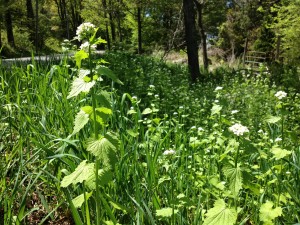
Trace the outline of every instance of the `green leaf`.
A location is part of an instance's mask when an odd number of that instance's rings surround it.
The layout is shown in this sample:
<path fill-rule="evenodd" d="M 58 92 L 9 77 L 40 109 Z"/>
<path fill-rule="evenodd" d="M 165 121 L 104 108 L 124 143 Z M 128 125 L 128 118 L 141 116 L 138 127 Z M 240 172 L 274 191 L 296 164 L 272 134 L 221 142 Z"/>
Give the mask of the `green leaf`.
<path fill-rule="evenodd" d="M 104 186 L 108 184 L 112 179 L 113 177 L 112 171 L 108 169 L 100 169 L 98 170 L 99 184 L 100 186 Z M 94 172 L 93 175 L 88 178 L 85 182 L 85 185 L 91 190 L 95 190 L 96 188 L 96 177 Z"/>
<path fill-rule="evenodd" d="M 92 106 L 83 106 L 85 107 L 81 107 L 81 110 L 85 112 L 87 114 L 91 115 L 93 113 L 93 109 Z"/>
<path fill-rule="evenodd" d="M 260 210 L 259 218 L 260 216 L 260 221 L 264 222 L 264 225 L 272 225 L 274 224 L 273 221 L 275 218 L 282 215 L 282 209 L 281 207 L 277 207 L 273 209 L 273 202 L 269 201 L 261 205 Z"/>
<path fill-rule="evenodd" d="M 91 88 L 95 85 L 96 82 L 94 80 L 89 82 L 84 81 L 84 78 L 78 78 L 80 77 L 76 78 L 75 79 L 72 84 L 71 90 L 68 96 L 67 95 L 67 99 L 72 98 L 70 97 L 75 97 L 81 93 L 81 92 L 85 92 L 85 93 L 89 92 Z"/>
<path fill-rule="evenodd" d="M 108 108 L 104 107 L 100 107 L 95 109 L 96 113 L 96 120 L 101 126 L 105 126 L 108 124 L 106 124 L 109 118 L 112 114 L 112 110 Z M 93 120 L 94 120 L 94 114 L 92 114 L 90 118 Z"/>
<path fill-rule="evenodd" d="M 231 191 L 235 197 L 238 195 L 240 189 L 242 189 L 242 174 L 241 170 L 239 166 L 237 168 L 230 166 L 232 165 L 228 165 L 224 167 L 223 171 L 225 175 L 229 180 L 229 187 Z"/>
<path fill-rule="evenodd" d="M 220 199 L 214 203 L 214 207 L 208 210 L 207 214 L 206 212 L 206 217 L 203 225 L 234 225 L 237 219 L 237 213 L 235 209 L 227 208 L 226 207 L 224 200 Z"/>
<path fill-rule="evenodd" d="M 149 108 L 147 108 L 143 110 L 142 114 L 145 115 L 153 113 L 151 112 L 153 111 Z"/>
<path fill-rule="evenodd" d="M 72 200 L 73 203 L 75 208 L 80 208 L 84 202 L 84 194 L 82 194 L 78 196 Z M 84 193 L 86 194 L 86 198 L 87 200 L 92 196 L 92 192 L 88 193 Z"/>
<path fill-rule="evenodd" d="M 174 211 L 174 215 L 175 214 L 179 211 L 176 209 L 173 210 L 173 208 L 167 207 L 168 208 L 164 208 L 157 210 L 156 211 L 156 216 L 161 217 L 165 217 L 163 218 L 170 217 L 173 215 L 173 211 Z"/>
<path fill-rule="evenodd" d="M 106 136 L 101 136 L 100 139 L 96 140 L 92 140 L 88 141 L 87 146 L 87 150 L 100 159 L 102 159 L 106 166 L 110 165 L 110 166 L 114 165 L 117 159 L 116 158 L 116 149 L 117 151 L 119 145 L 119 141 L 115 135 L 116 134 L 110 133 L 108 133 L 104 135 Z"/>
<path fill-rule="evenodd" d="M 271 123 L 272 124 L 276 123 L 281 120 L 281 118 L 277 116 L 274 116 L 270 115 L 266 117 L 265 120 L 267 123 Z"/>
<path fill-rule="evenodd" d="M 87 160 L 85 160 L 81 162 L 75 170 L 74 172 L 69 175 L 65 176 L 61 182 L 61 187 L 67 187 L 71 184 L 74 184 L 81 183 L 86 180 L 91 176 L 94 174 L 94 163 L 88 163 L 87 165 Z"/>
<path fill-rule="evenodd" d="M 211 115 L 218 114 L 219 114 L 222 109 L 222 106 L 218 105 L 214 105 L 211 110 Z"/>
<path fill-rule="evenodd" d="M 108 109 L 112 109 L 111 102 L 111 94 L 109 92 L 101 90 L 99 94 L 97 94 L 97 100 L 99 104 L 103 107 L 110 108 Z"/>
<path fill-rule="evenodd" d="M 104 107 L 100 107 L 95 109 L 97 110 L 95 111 L 100 112 L 108 115 L 112 115 L 112 110 L 108 108 Z"/>
<path fill-rule="evenodd" d="M 105 44 L 108 42 L 100 37 L 98 38 L 97 38 L 95 42 L 93 44 L 99 45 L 97 44 Z"/>
<path fill-rule="evenodd" d="M 96 70 L 99 75 L 103 75 L 111 79 L 115 82 L 123 85 L 123 84 L 112 71 L 113 70 L 111 70 L 108 68 L 104 66 L 98 65 L 96 69 Z"/>
<path fill-rule="evenodd" d="M 273 155 L 272 159 L 275 158 L 277 160 L 281 159 L 290 154 L 291 154 L 291 151 L 285 150 L 286 149 L 281 149 L 281 148 L 277 146 L 273 146 L 271 150 L 271 152 L 274 156 Z"/>
<path fill-rule="evenodd" d="M 76 65 L 79 69 L 81 66 L 81 61 L 84 59 L 88 58 L 88 54 L 83 50 L 79 50 L 81 51 L 77 51 L 74 56 L 76 63 Z"/>
<path fill-rule="evenodd" d="M 73 135 L 77 133 L 88 123 L 89 119 L 89 115 L 87 114 L 82 110 L 81 109 L 75 117 L 74 124 L 74 126 L 72 134 Z"/>

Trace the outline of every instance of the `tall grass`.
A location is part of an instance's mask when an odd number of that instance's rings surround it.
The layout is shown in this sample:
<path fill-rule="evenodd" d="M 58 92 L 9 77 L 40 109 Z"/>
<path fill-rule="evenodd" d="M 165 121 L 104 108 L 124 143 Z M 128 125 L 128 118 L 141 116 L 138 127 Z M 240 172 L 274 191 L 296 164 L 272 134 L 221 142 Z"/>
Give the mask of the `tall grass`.
<path fill-rule="evenodd" d="M 12 66 L 9 70 L 2 65 L 0 74 L 1 84 L 1 127 L 0 140 L 1 158 L 0 162 L 1 180 L 0 209 L 4 210 L 4 224 L 41 224 L 53 221 L 58 224 L 62 217 L 70 222 L 70 212 L 61 210 L 68 206 L 75 220 L 81 220 L 85 224 L 96 222 L 98 216 L 103 224 L 193 224 L 226 224 L 211 221 L 219 215 L 228 215 L 228 224 L 295 224 L 300 222 L 300 200 L 299 181 L 300 177 L 299 114 L 297 109 L 300 105 L 299 94 L 290 89 L 283 89 L 270 81 L 269 75 L 263 73 L 251 74 L 247 71 L 229 71 L 220 69 L 208 75 L 208 82 L 190 85 L 187 76 L 187 69 L 182 66 L 166 64 L 149 58 L 122 53 L 111 53 L 104 56 L 112 70 L 125 85 L 116 84 L 104 78 L 101 84 L 109 93 L 113 113 L 107 125 L 110 129 L 117 131 L 120 144 L 117 154 L 118 161 L 115 165 L 111 181 L 100 187 L 101 208 L 97 215 L 94 197 L 87 202 L 89 191 L 83 184 L 62 188 L 61 180 L 73 171 L 82 159 L 93 159 L 87 150 L 86 139 L 94 126 L 85 126 L 75 137 L 69 137 L 73 130 L 75 114 L 91 100 L 90 95 L 81 95 L 85 98 L 67 100 L 74 73 L 66 61 L 56 65 L 38 65 L 33 62 L 25 67 Z M 236 135 L 228 129 L 235 123 L 242 124 L 250 131 L 241 136 Z M 84 203 L 79 208 L 72 208 L 72 199 L 85 192 Z M 287 97 L 279 99 L 274 96 L 280 90 L 287 92 Z M 267 207 L 270 217 L 264 212 Z"/>

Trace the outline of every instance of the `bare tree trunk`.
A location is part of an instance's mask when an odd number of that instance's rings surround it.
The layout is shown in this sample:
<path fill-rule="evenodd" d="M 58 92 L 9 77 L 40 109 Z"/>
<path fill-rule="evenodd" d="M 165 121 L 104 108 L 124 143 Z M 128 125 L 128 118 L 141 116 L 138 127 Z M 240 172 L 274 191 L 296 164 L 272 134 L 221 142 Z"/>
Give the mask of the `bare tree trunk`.
<path fill-rule="evenodd" d="M 113 21 L 114 17 L 112 12 L 113 8 L 111 0 L 109 0 L 109 17 L 111 32 L 112 41 L 114 42 L 116 39 L 116 34 L 114 20 Z"/>
<path fill-rule="evenodd" d="M 35 18 L 36 16 L 35 21 L 35 48 L 36 54 L 38 54 L 39 48 L 39 9 L 38 0 L 36 0 L 36 14 Z"/>
<path fill-rule="evenodd" d="M 80 14 L 82 7 L 81 0 L 72 0 L 74 1 L 70 1 L 71 14 L 72 32 L 75 35 L 76 30 L 78 26 L 82 23 L 82 18 Z M 67 9 L 66 11 L 66 27 L 69 26 L 69 18 L 67 14 Z"/>
<path fill-rule="evenodd" d="M 34 25 L 35 20 L 34 19 L 34 13 L 32 4 L 32 0 L 26 0 L 27 17 L 27 26 L 29 30 L 30 36 L 30 40 L 33 44 L 35 42 Z"/>
<path fill-rule="evenodd" d="M 197 8 L 198 16 L 198 23 L 200 35 L 202 47 L 203 58 L 203 62 L 205 70 L 208 70 L 209 62 L 207 52 L 207 47 L 206 36 L 203 24 L 203 7 L 204 3 L 200 3 L 196 0 L 194 0 L 194 2 Z"/>
<path fill-rule="evenodd" d="M 137 14 L 138 30 L 138 54 L 142 54 L 143 49 L 142 48 L 142 28 L 141 13 L 141 8 L 139 4 Z"/>
<path fill-rule="evenodd" d="M 245 41 L 245 44 L 243 56 L 243 63 L 245 66 L 245 62 L 248 49 L 248 44 L 249 40 L 248 37 L 248 33 Z"/>
<path fill-rule="evenodd" d="M 0 18 L 0 51 L 1 53 L 2 45 L 2 15 Z"/>
<path fill-rule="evenodd" d="M 193 2 L 193 0 L 183 0 L 184 21 L 185 25 L 185 36 L 187 48 L 188 62 L 189 69 L 192 83 L 193 82 L 197 82 L 195 81 L 201 76 L 199 66 L 198 51 L 198 47 L 196 34 L 195 21 L 195 10 Z"/>
<path fill-rule="evenodd" d="M 7 34 L 7 39 L 9 44 L 13 47 L 15 47 L 15 44 L 13 30 L 12 19 L 11 12 L 10 8 L 6 8 L 8 9 L 6 10 L 4 16 L 6 28 Z M 5 4 L 6 2 L 8 5 L 9 1 L 7 0 L 6 0 Z"/>
<path fill-rule="evenodd" d="M 281 36 L 279 36 L 277 37 L 276 50 L 276 60 L 279 60 L 280 56 L 280 48 L 281 40 Z"/>
<path fill-rule="evenodd" d="M 102 4 L 104 9 L 104 16 L 106 23 L 105 21 L 106 33 L 106 38 L 108 49 L 109 50 L 111 49 L 111 45 L 109 31 L 107 19 L 107 7 L 106 0 L 102 0 Z"/>

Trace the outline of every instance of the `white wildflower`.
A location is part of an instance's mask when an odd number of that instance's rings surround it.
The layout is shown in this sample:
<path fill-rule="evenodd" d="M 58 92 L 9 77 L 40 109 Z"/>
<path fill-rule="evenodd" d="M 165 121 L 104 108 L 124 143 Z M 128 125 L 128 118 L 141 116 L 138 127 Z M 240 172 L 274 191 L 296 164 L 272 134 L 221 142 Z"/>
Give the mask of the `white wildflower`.
<path fill-rule="evenodd" d="M 196 129 L 196 126 L 192 126 L 191 129 L 194 129 L 192 130 Z"/>
<path fill-rule="evenodd" d="M 215 90 L 216 91 L 222 90 L 223 88 L 224 87 L 217 86 Z"/>
<path fill-rule="evenodd" d="M 242 136 L 244 133 L 249 132 L 248 128 L 240 124 L 237 123 L 235 124 L 228 129 L 234 133 L 234 134 L 238 136 Z"/>
<path fill-rule="evenodd" d="M 198 127 L 198 131 L 200 132 L 205 130 L 201 127 Z"/>
<path fill-rule="evenodd" d="M 279 137 L 275 139 L 275 142 L 279 142 L 282 141 L 282 138 L 279 138 Z"/>
<path fill-rule="evenodd" d="M 77 34 L 76 39 L 78 39 L 80 41 L 87 39 L 88 39 L 93 35 L 96 30 L 95 25 L 91 24 L 93 23 L 87 22 L 85 23 L 83 23 L 79 26 L 78 27 L 76 31 L 76 36 Z"/>
<path fill-rule="evenodd" d="M 231 113 L 232 115 L 238 113 L 240 111 L 236 110 L 232 110 Z"/>
<path fill-rule="evenodd" d="M 89 46 L 91 50 L 91 51 L 95 51 L 97 46 L 95 44 L 91 45 L 90 44 L 87 40 L 86 43 L 85 41 L 82 45 L 81 43 L 80 49 L 86 51 L 84 52 L 89 52 Z"/>
<path fill-rule="evenodd" d="M 177 152 L 175 150 L 171 149 L 169 150 L 165 150 L 163 153 L 163 155 L 170 156 L 168 155 L 173 155 Z"/>
<path fill-rule="evenodd" d="M 276 96 L 280 101 L 283 97 L 284 99 L 287 95 L 287 93 L 283 91 L 279 91 L 275 94 L 275 98 Z"/>

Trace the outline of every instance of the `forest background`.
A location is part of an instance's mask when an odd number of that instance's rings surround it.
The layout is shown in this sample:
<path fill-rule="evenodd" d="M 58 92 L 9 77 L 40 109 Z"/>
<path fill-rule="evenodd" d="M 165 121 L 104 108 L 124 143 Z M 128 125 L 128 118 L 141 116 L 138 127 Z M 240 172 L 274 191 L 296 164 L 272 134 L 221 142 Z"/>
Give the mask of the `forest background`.
<path fill-rule="evenodd" d="M 0 12 L 1 16 L 0 25 L 0 45 L 2 57 L 26 56 L 32 53 L 39 54 L 47 54 L 61 51 L 61 42 L 65 39 L 69 39 L 75 36 L 76 28 L 84 21 L 89 21 L 100 27 L 99 35 L 107 41 L 106 49 L 125 50 L 140 53 L 162 52 L 163 56 L 172 50 L 186 50 L 186 46 L 190 43 L 194 49 L 202 48 L 203 67 L 207 68 L 210 62 L 209 58 L 223 60 L 232 60 L 243 55 L 246 51 L 251 50 L 265 52 L 269 60 L 283 61 L 295 65 L 299 64 L 300 50 L 300 42 L 299 38 L 300 30 L 300 18 L 298 14 L 300 7 L 300 0 L 234 0 L 230 1 L 222 0 L 196 0 L 192 1 L 184 0 L 82 0 L 1 0 Z M 192 30 L 189 36 L 196 41 L 189 42 L 185 32 L 185 26 Z"/>

